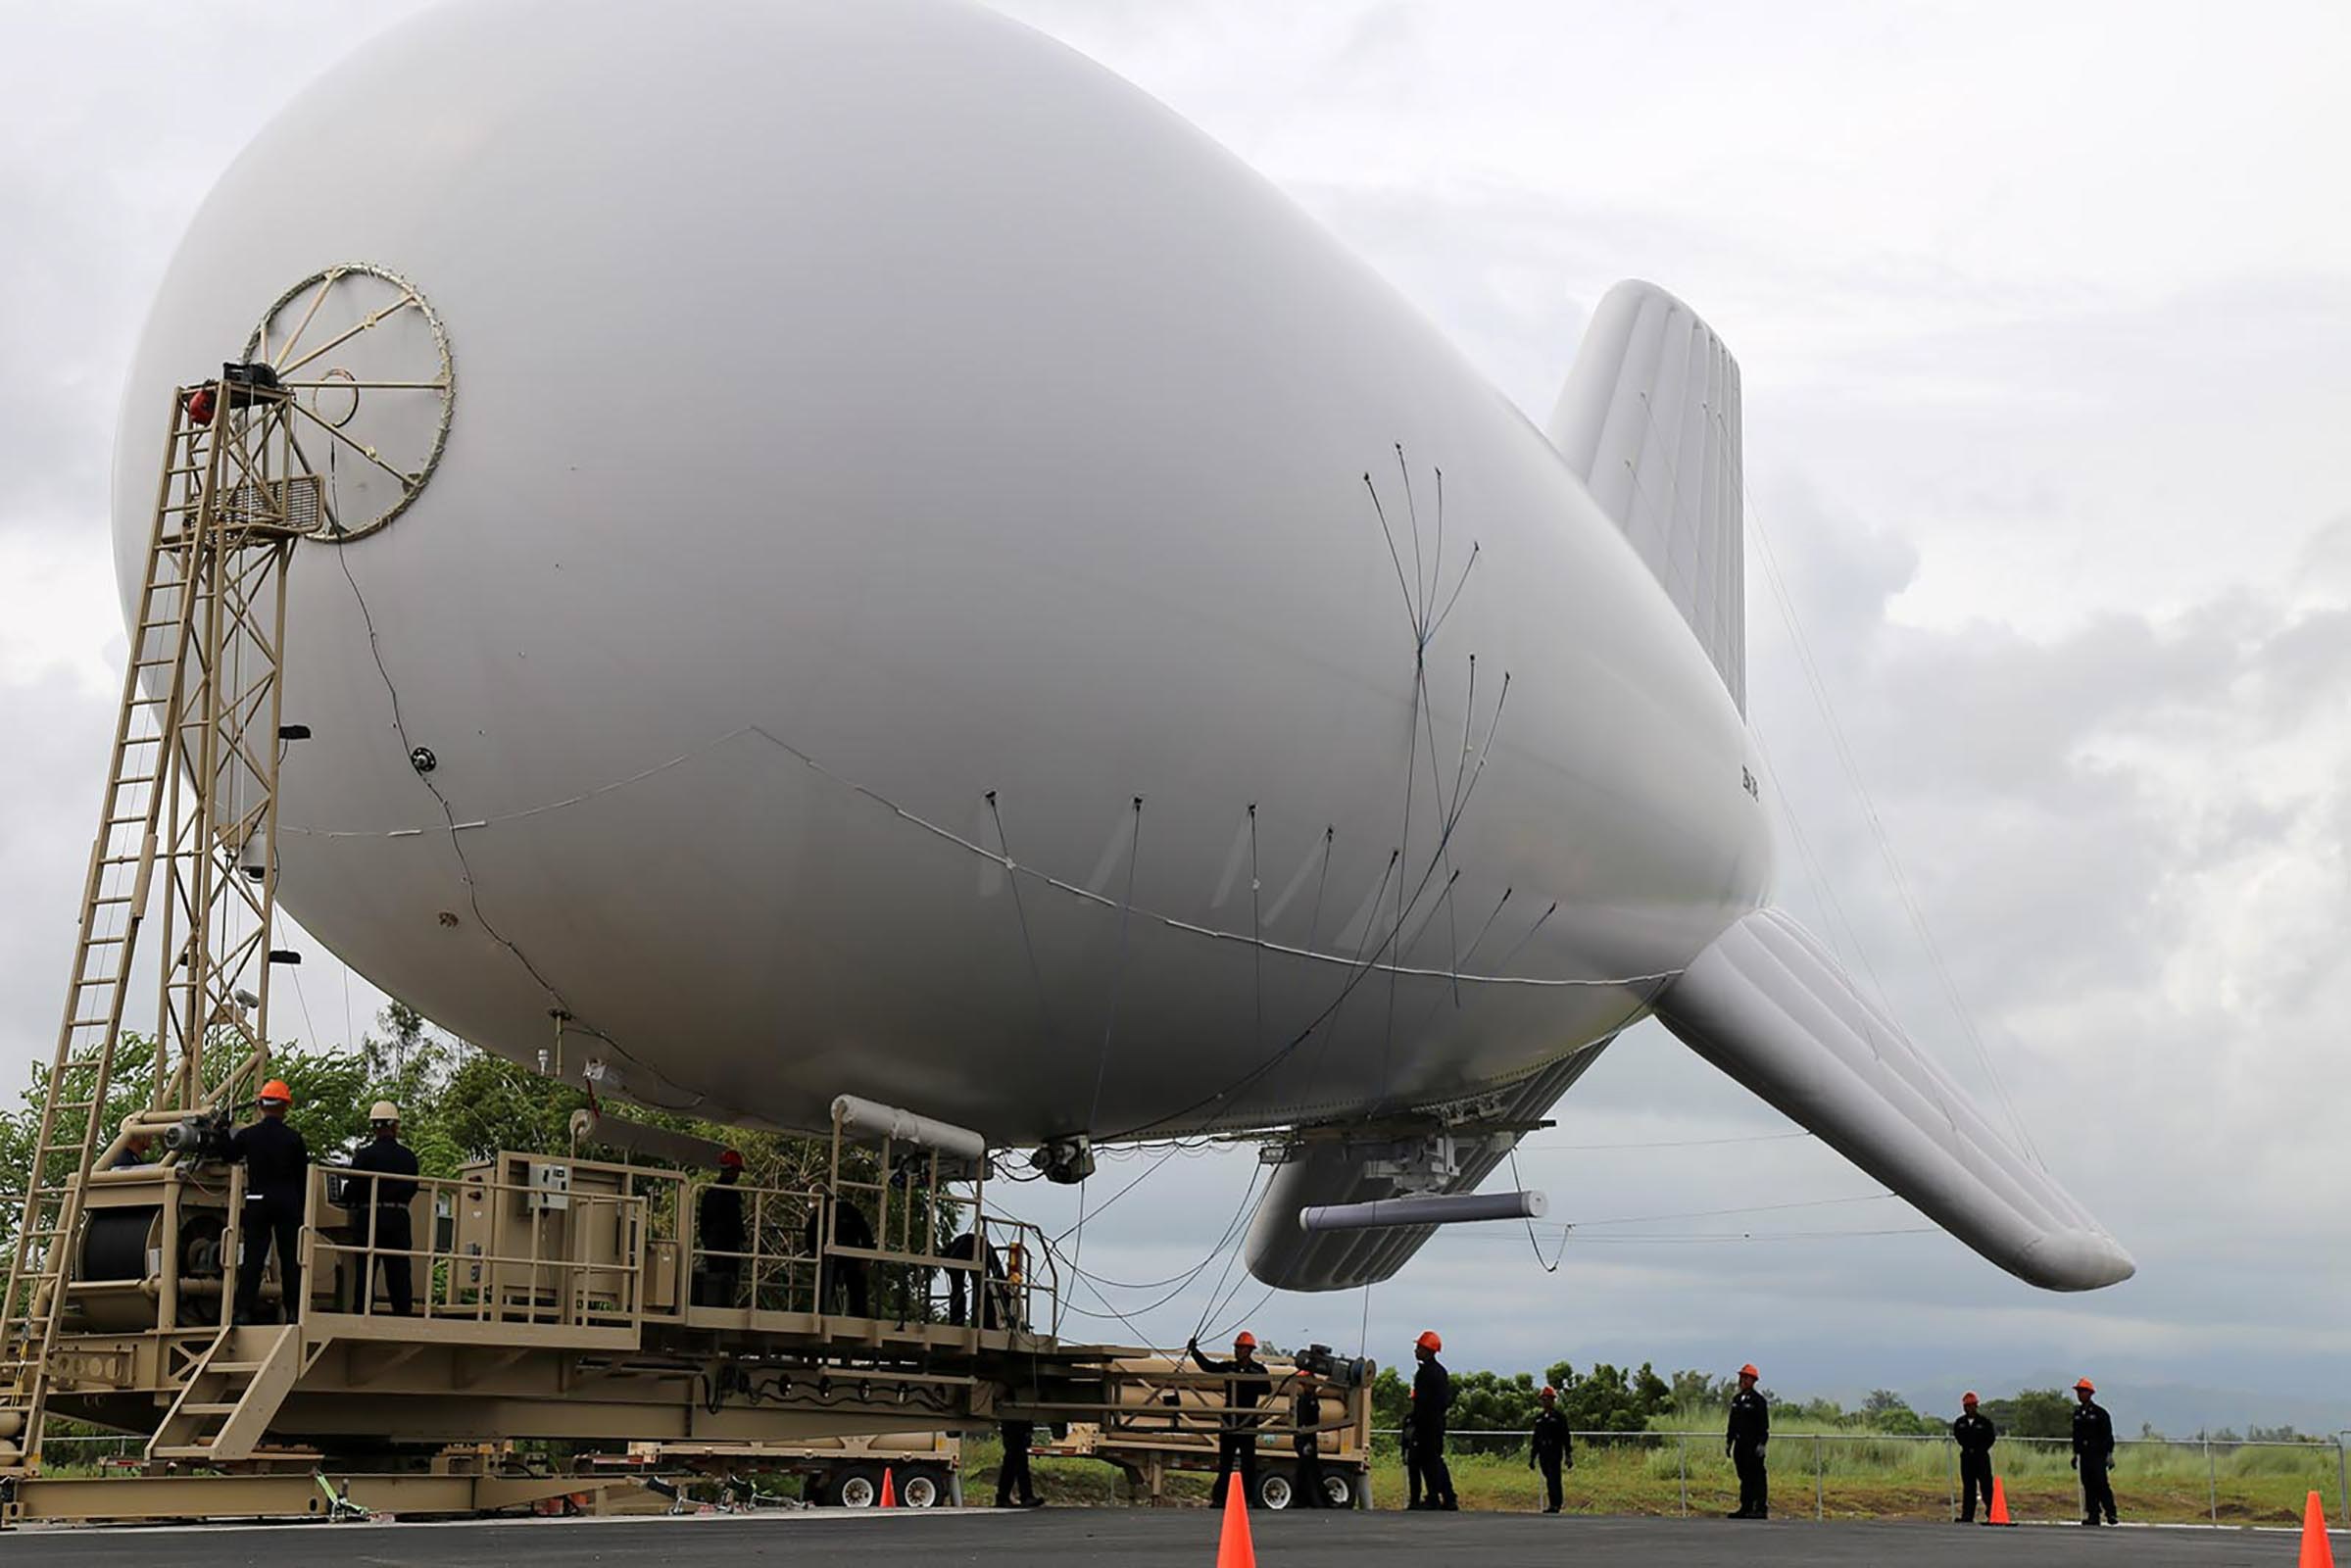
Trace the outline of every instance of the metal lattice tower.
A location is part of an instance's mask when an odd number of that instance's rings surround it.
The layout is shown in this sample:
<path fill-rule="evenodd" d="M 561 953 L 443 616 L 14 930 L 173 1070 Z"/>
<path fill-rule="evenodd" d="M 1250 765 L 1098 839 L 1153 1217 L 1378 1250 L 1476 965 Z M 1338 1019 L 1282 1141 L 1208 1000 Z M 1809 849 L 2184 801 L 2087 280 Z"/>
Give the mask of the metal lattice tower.
<path fill-rule="evenodd" d="M 224 367 L 221 378 L 175 392 L 109 769 L 84 889 L 72 974 L 0 1307 L 0 1475 L 37 1473 L 54 1343 L 64 1319 L 86 1181 L 139 1128 L 160 1132 L 185 1115 L 241 1102 L 265 1067 L 276 869 L 276 785 L 281 745 L 280 675 L 287 567 L 295 541 L 320 524 L 320 485 L 294 441 L 291 397 L 268 365 Z M 164 889 L 159 1003 L 150 1093 L 116 1129 L 108 1127 L 134 962 L 158 873 Z"/>

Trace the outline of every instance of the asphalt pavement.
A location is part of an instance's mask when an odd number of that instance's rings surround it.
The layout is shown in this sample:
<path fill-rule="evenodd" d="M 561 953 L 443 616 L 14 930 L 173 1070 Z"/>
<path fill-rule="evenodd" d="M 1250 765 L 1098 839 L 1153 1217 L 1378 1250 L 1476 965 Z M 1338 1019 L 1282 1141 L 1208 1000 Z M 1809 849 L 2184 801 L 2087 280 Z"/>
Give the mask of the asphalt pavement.
<path fill-rule="evenodd" d="M 1206 1509 L 1051 1509 L 1016 1513 L 947 1510 L 846 1514 L 834 1510 L 650 1519 L 193 1526 L 169 1529 L 30 1529 L 0 1540 L 0 1558 L 14 1568 L 138 1561 L 187 1568 L 236 1568 L 327 1562 L 359 1568 L 511 1568 L 626 1562 L 638 1568 L 743 1568 L 788 1561 L 890 1568 L 975 1564 L 1019 1568 L 1105 1561 L 1142 1568 L 1208 1568 L 1216 1562 L 1218 1516 Z M 1627 1568 L 1765 1568 L 1769 1565 L 1868 1565 L 1872 1568 L 2007 1565 L 2129 1565 L 2132 1568 L 2274 1568 L 2295 1560 L 2292 1532 L 2132 1527 L 2028 1527 L 1998 1531 L 1942 1524 L 1553 1517 L 1474 1513 L 1431 1515 L 1392 1512 L 1252 1515 L 1256 1557 L 1268 1568 L 1423 1568 L 1432 1560 L 1496 1568 L 1623 1565 Z M 2351 1539 L 2338 1531 L 2334 1549 L 2351 1562 Z"/>

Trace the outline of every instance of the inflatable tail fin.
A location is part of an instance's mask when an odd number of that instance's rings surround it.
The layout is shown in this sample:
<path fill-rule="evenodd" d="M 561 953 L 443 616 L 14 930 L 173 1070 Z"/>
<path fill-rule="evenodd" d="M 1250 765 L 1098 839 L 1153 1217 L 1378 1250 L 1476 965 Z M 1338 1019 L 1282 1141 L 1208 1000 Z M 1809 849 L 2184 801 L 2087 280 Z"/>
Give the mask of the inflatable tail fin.
<path fill-rule="evenodd" d="M 1994 1263 L 2032 1284 L 2052 1290 L 2082 1291 L 2119 1283 L 2135 1272 L 2131 1258 L 2046 1172 L 1992 1128 L 1952 1081 L 1852 985 L 1833 956 L 1785 912 L 1767 907 L 1740 919 L 1703 952 L 1657 1001 L 1655 1013 L 1684 1042 Z"/>
<path fill-rule="evenodd" d="M 1745 695 L 1739 368 L 1719 338 L 1687 305 L 1650 283 L 1617 283 L 1599 304 L 1545 429 L 1550 440 L 1616 523 L 1668 594 L 1716 666 L 1742 714 Z"/>

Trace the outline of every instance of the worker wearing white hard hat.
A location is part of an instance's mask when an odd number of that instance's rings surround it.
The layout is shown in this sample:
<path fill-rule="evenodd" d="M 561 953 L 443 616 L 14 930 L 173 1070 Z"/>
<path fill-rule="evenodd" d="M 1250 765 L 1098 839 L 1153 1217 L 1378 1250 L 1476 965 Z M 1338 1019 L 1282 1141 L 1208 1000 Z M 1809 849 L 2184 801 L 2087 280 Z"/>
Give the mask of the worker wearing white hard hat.
<path fill-rule="evenodd" d="M 399 1141 L 400 1108 L 390 1101 L 378 1101 L 369 1110 L 373 1138 L 350 1158 L 351 1169 L 367 1174 L 354 1180 L 354 1205 L 361 1222 L 362 1241 L 368 1248 L 360 1274 L 359 1312 L 372 1312 L 376 1264 L 381 1264 L 388 1309 L 393 1315 L 409 1316 L 413 1306 L 413 1228 L 411 1208 L 417 1190 L 418 1161 L 415 1153 Z"/>

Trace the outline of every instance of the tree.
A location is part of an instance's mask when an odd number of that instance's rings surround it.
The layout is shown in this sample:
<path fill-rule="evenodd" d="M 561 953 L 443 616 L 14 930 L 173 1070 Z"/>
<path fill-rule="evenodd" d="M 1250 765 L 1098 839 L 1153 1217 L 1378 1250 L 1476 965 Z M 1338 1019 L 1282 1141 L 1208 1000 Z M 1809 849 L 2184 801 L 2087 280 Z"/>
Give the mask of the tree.
<path fill-rule="evenodd" d="M 2074 1400 L 2061 1391 L 2049 1389 L 2021 1391 L 2014 1396 L 1984 1401 L 1982 1411 L 2006 1435 L 2022 1438 L 2066 1438 L 2071 1436 Z"/>

